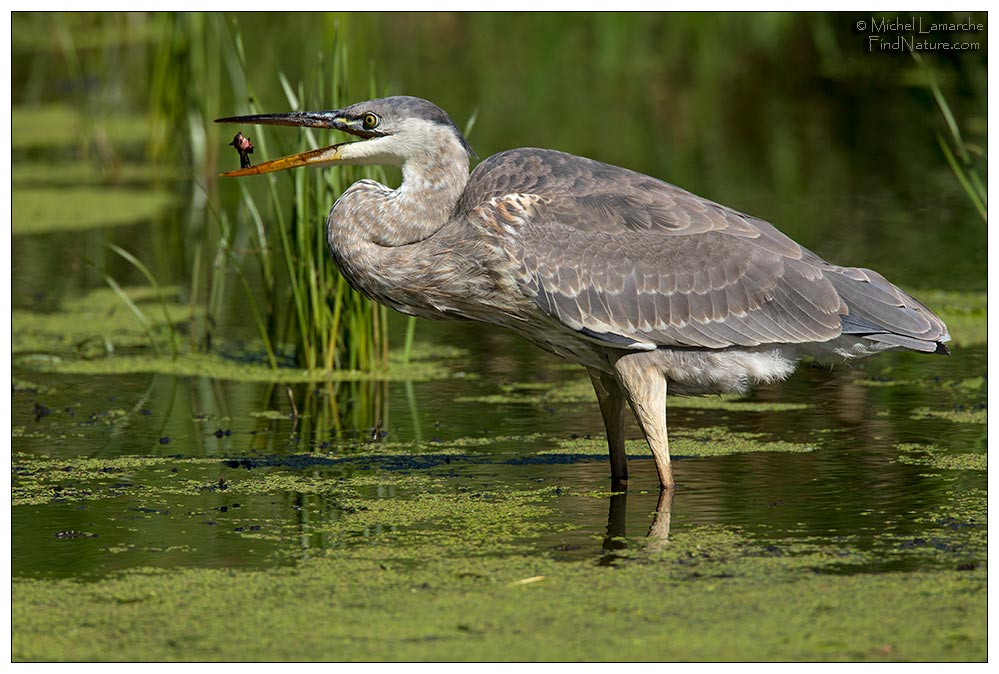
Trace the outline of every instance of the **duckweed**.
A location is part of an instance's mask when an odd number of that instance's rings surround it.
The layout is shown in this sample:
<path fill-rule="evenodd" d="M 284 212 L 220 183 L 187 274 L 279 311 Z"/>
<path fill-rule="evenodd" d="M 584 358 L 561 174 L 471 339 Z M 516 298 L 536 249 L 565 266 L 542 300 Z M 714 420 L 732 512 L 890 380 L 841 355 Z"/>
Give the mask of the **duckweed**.
<path fill-rule="evenodd" d="M 208 405 L 174 412 L 186 423 L 195 418 L 203 435 L 247 421 L 264 435 L 237 434 L 203 449 L 215 456 L 72 456 L 14 451 L 11 492 L 16 521 L 44 521 L 44 531 L 18 530 L 19 545 L 38 545 L 56 555 L 77 555 L 92 575 L 57 578 L 20 564 L 12 581 L 12 658 L 19 661 L 58 660 L 634 660 L 983 661 L 987 656 L 987 454 L 974 452 L 975 430 L 938 444 L 892 444 L 845 448 L 822 427 L 803 432 L 788 421 L 808 405 L 723 397 L 670 400 L 670 406 L 770 413 L 719 426 L 674 425 L 670 447 L 692 476 L 709 477 L 678 493 L 668 539 L 636 537 L 650 526 L 649 494 L 630 493 L 628 535 L 611 532 L 616 498 L 594 489 L 606 484 L 606 446 L 602 435 L 570 437 L 568 432 L 495 433 L 430 442 L 319 440 L 282 412 Z M 102 367 L 250 381 L 285 381 L 332 375 L 283 369 L 271 380 L 251 357 L 182 355 L 183 366 L 130 352 L 91 360 Z M 933 487 L 932 495 L 893 512 L 888 501 L 857 492 L 858 504 L 830 497 L 822 472 L 842 470 L 826 443 L 856 459 L 881 462 L 886 489 L 910 490 L 917 479 Z M 949 401 L 973 423 L 985 422 L 984 375 L 934 382 L 932 396 L 905 401 L 898 418 L 945 420 Z M 26 406 L 38 394 L 60 398 L 63 380 L 49 375 L 89 362 L 50 336 L 47 349 L 29 348 L 15 359 Z M 535 405 L 593 401 L 588 381 L 580 376 L 567 385 L 548 381 L 502 387 L 510 401 Z M 778 463 L 815 477 L 814 513 L 783 488 L 756 494 L 749 485 L 781 484 L 767 477 Z M 412 374 L 425 364 L 456 377 L 467 352 L 452 349 L 414 353 L 407 371 L 395 354 L 390 372 Z M 60 406 L 37 427 L 25 411 L 13 436 L 57 439 L 75 430 Z M 101 401 L 101 416 L 88 432 L 111 433 L 141 419 L 128 402 Z M 756 477 L 729 485 L 713 477 L 725 462 Z M 307 439 L 290 454 L 274 428 L 297 428 Z M 86 331 L 53 322 L 45 330 L 87 339 Z M 188 439 L 171 432 L 169 451 L 191 451 Z M 648 458 L 644 440 L 627 441 L 629 456 Z M 126 313 L 114 343 L 122 350 L 129 330 Z M 729 456 L 770 452 L 802 454 L 817 449 L 815 456 Z M 736 515 L 746 507 L 775 528 Z M 449 405 L 430 412 L 447 423 Z M 129 288 L 142 307 L 153 298 Z M 922 386 L 907 369 L 898 380 Z M 652 462 L 634 462 L 638 476 Z M 147 432 L 152 447 L 160 430 Z"/>
<path fill-rule="evenodd" d="M 519 661 L 840 660 L 893 661 L 932 660 L 983 661 L 987 655 L 985 570 L 844 575 L 813 572 L 831 564 L 824 554 L 769 550 L 748 544 L 733 532 L 707 529 L 676 538 L 664 551 L 633 555 L 610 569 L 585 562 L 557 562 L 544 555 L 448 555 L 436 554 L 436 543 L 414 547 L 368 546 L 354 552 L 335 550 L 290 568 L 237 572 L 215 569 L 137 570 L 93 583 L 15 579 L 12 589 L 12 657 L 15 661 L 60 660 L 132 660 Z"/>
<path fill-rule="evenodd" d="M 609 567 L 593 555 L 567 561 L 537 548 L 539 539 L 575 527 L 560 516 L 562 488 L 540 485 L 529 489 L 490 479 L 488 485 L 423 470 L 353 470 L 335 454 L 282 458 L 227 470 L 221 485 L 219 458 L 142 457 L 66 459 L 15 454 L 15 508 L 52 498 L 44 489 L 71 476 L 81 491 L 59 500 L 130 499 L 142 512 L 133 527 L 156 518 L 180 518 L 200 526 L 217 524 L 204 505 L 187 514 L 163 510 L 175 498 L 258 504 L 226 513 L 224 534 L 252 545 L 278 545 L 275 560 L 294 556 L 296 564 L 263 570 L 196 568 L 136 569 L 87 581 L 14 577 L 12 588 L 12 656 L 16 660 L 630 660 L 983 660 L 986 656 L 986 495 L 983 489 L 953 490 L 948 505 L 918 513 L 925 536 L 888 532 L 880 552 L 865 550 L 850 538 L 773 540 L 745 535 L 737 526 L 683 526 L 667 540 L 622 538 Z M 685 442 L 727 444 L 738 451 L 803 451 L 793 444 L 711 428 L 689 434 Z M 267 515 L 266 502 L 292 493 L 300 505 L 319 497 L 328 515 L 293 518 Z M 101 549 L 116 556 L 192 554 L 191 545 L 110 542 Z M 938 561 L 933 570 L 843 574 L 843 570 L 914 556 Z M 405 452 L 406 443 L 370 443 L 351 458 Z M 564 449 L 604 454 L 603 440 L 561 441 Z M 303 556 L 289 541 L 318 538 L 324 544 Z M 933 454 L 933 446 L 899 446 L 901 456 Z M 491 442 L 479 437 L 460 444 L 473 449 Z M 97 539 L 80 538 L 60 545 L 80 545 Z M 629 450 L 646 451 L 642 443 L 629 443 Z"/>
<path fill-rule="evenodd" d="M 723 427 L 709 427 L 705 428 L 678 430 L 670 436 L 670 452 L 675 456 L 707 457 L 759 452 L 812 452 L 815 445 L 809 444 L 769 439 L 764 434 L 743 432 L 735 432 Z M 579 438 L 575 439 L 559 439 L 555 448 L 540 450 L 540 454 L 576 454 L 605 456 L 607 451 L 606 442 L 603 438 Z M 648 456 L 649 452 L 648 446 L 644 440 L 626 440 L 626 451 L 629 456 Z"/>
<path fill-rule="evenodd" d="M 70 357 L 96 358 L 118 349 L 149 346 L 149 335 L 135 315 L 110 288 L 94 289 L 84 296 L 66 301 L 58 312 L 44 313 L 16 310 L 12 312 L 12 353 L 19 354 L 18 363 L 42 371 L 57 371 L 71 362 Z M 164 308 L 160 303 L 155 289 L 145 286 L 123 288 L 124 292 L 140 309 L 155 332 L 166 333 L 166 325 L 180 323 L 190 317 L 190 307 L 176 302 L 168 302 Z M 176 297 L 178 290 L 173 287 L 165 287 L 160 290 L 165 298 Z"/>
<path fill-rule="evenodd" d="M 36 372 L 81 375 L 115 375 L 139 373 L 155 373 L 182 376 L 200 376 L 249 382 L 295 383 L 350 381 L 423 381 L 454 376 L 473 378 L 454 367 L 453 363 L 468 355 L 463 349 L 419 344 L 414 347 L 407 363 L 403 365 L 401 354 L 395 352 L 390 355 L 390 367 L 384 371 L 275 369 L 266 364 L 262 348 L 256 355 L 229 350 L 221 343 L 212 354 L 183 351 L 177 357 L 146 352 L 140 348 L 150 346 L 150 336 L 134 314 L 111 289 L 96 289 L 81 297 L 65 302 L 58 312 L 42 313 L 19 310 L 13 311 L 12 348 L 16 365 Z M 152 327 L 153 334 L 168 340 L 168 324 L 179 324 L 191 318 L 191 306 L 174 302 L 162 306 L 155 288 L 140 286 L 123 289 Z M 176 297 L 178 290 L 171 286 L 159 290 L 167 298 Z"/>
<path fill-rule="evenodd" d="M 987 292 L 957 292 L 933 290 L 934 291 L 919 291 L 919 298 L 945 321 L 952 338 L 952 344 L 958 347 L 987 344 Z"/>
<path fill-rule="evenodd" d="M 81 187 L 42 188 L 38 187 L 21 187 L 11 192 L 12 234 L 18 235 L 48 233 L 58 231 L 83 230 L 136 224 L 154 219 L 174 203 L 174 196 L 167 190 Z"/>
<path fill-rule="evenodd" d="M 249 382 L 297 383 L 349 381 L 423 381 L 450 376 L 450 370 L 435 364 L 416 362 L 379 371 L 357 370 L 311 370 L 292 368 L 273 369 L 266 365 L 233 361 L 219 354 L 186 353 L 183 358 L 149 355 L 127 355 L 110 358 L 83 360 L 50 360 L 39 362 L 26 357 L 18 359 L 18 364 L 40 371 L 79 375 L 117 375 L 137 373 L 153 373 L 191 377 L 204 377 Z"/>
<path fill-rule="evenodd" d="M 927 407 L 918 407 L 912 410 L 912 414 L 913 418 L 920 419 L 943 419 L 951 421 L 955 423 L 970 424 L 987 424 L 987 409 L 966 409 L 963 405 L 956 409 L 938 409 Z"/>
<path fill-rule="evenodd" d="M 896 446 L 899 451 L 898 462 L 916 465 L 923 465 L 945 470 L 968 470 L 983 471 L 987 470 L 988 458 L 986 454 L 976 453 L 948 453 L 936 446 L 905 443 Z"/>
<path fill-rule="evenodd" d="M 95 166 L 87 162 L 39 163 L 18 162 L 11 166 L 11 181 L 19 190 L 25 185 L 33 184 L 49 186 L 56 185 L 72 186 L 106 184 L 137 183 L 161 180 L 178 179 L 182 177 L 182 173 L 177 167 L 166 164 L 125 164 L 114 167 L 107 172 L 98 171 Z"/>
<path fill-rule="evenodd" d="M 139 144 L 148 140 L 150 127 L 148 117 L 144 115 L 116 115 L 102 119 L 96 126 L 94 132 L 87 133 L 84 128 L 89 122 L 81 113 L 80 109 L 61 104 L 38 106 L 14 106 L 11 111 L 12 149 L 34 148 L 75 147 L 84 139 L 93 137 L 98 133 L 112 144 Z M 107 217 L 108 213 L 102 210 L 101 217 Z"/>
<path fill-rule="evenodd" d="M 487 395 L 457 397 L 455 402 L 471 402 L 487 404 L 528 404 L 537 405 L 595 403 L 596 397 L 589 379 L 585 377 L 564 382 L 536 382 L 500 385 L 500 393 Z M 743 396 L 731 395 L 692 397 L 670 396 L 668 406 L 674 408 L 708 409 L 741 412 L 763 412 L 786 411 L 807 409 L 808 405 L 804 403 L 770 402 L 747 399 Z"/>
<path fill-rule="evenodd" d="M 191 493 L 191 489 L 181 482 L 167 477 L 170 468 L 179 465 L 197 469 L 218 466 L 218 461 L 213 459 L 126 456 L 117 458 L 97 458 L 85 457 L 59 458 L 16 453 L 11 457 L 12 473 L 12 506 L 34 505 L 60 501 L 78 502 L 120 497 L 146 488 L 138 485 L 138 481 L 156 484 L 156 493 Z"/>

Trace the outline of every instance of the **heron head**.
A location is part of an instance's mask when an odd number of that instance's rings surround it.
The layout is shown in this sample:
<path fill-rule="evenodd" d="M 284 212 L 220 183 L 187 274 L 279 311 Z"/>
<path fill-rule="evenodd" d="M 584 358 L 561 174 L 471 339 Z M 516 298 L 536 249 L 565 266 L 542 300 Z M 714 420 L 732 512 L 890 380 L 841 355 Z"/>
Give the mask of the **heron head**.
<path fill-rule="evenodd" d="M 375 164 L 402 165 L 408 160 L 448 152 L 456 153 L 467 158 L 474 154 L 466 139 L 445 111 L 427 100 L 406 96 L 395 96 L 356 103 L 338 110 L 249 115 L 216 119 L 220 123 L 261 124 L 326 128 L 345 132 L 359 139 L 303 152 L 222 174 L 226 176 L 241 176 L 268 173 L 301 166 L 323 166 L 339 164 Z"/>

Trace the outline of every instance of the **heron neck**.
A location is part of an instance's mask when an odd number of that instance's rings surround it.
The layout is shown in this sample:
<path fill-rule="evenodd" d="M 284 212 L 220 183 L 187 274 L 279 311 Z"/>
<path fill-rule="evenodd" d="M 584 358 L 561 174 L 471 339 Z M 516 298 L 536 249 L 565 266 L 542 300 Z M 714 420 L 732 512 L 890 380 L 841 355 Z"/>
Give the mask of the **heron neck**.
<path fill-rule="evenodd" d="M 407 244 L 425 239 L 437 232 L 449 221 L 455 206 L 468 181 L 468 157 L 463 153 L 443 152 L 407 160 L 402 167 L 402 184 L 390 196 L 396 227 L 381 234 L 379 244 L 394 246 Z"/>
<path fill-rule="evenodd" d="M 440 250 L 454 250 L 453 238 L 447 235 L 455 206 L 469 179 L 467 154 L 448 154 L 449 147 L 407 161 L 402 165 L 403 182 L 395 191 L 370 180 L 359 181 L 344 193 L 334 206 L 328 219 L 327 234 L 330 251 L 338 267 L 353 287 L 370 297 L 404 312 L 429 317 L 438 317 L 452 308 L 445 296 L 454 283 L 445 272 L 452 270 L 457 258 L 439 255 Z M 473 292 L 463 288 L 457 295 Z M 471 276 L 464 281 L 473 282 L 478 278 Z"/>

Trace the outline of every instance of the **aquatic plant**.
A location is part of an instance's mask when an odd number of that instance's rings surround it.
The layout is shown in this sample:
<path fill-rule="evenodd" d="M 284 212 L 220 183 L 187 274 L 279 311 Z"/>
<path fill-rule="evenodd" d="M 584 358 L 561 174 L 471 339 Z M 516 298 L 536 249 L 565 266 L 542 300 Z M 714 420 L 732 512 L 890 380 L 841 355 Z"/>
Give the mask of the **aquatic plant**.
<path fill-rule="evenodd" d="M 192 295 L 206 304 L 205 322 L 195 327 L 196 340 L 209 350 L 224 311 L 233 307 L 229 282 L 235 275 L 245 294 L 245 306 L 258 330 L 271 365 L 276 368 L 278 345 L 293 345 L 297 364 L 307 369 L 387 369 L 389 344 L 387 310 L 354 292 L 340 275 L 327 252 L 325 221 L 328 208 L 349 184 L 363 177 L 384 178 L 378 170 L 345 167 L 335 172 L 300 171 L 250 182 L 221 183 L 215 195 L 207 177 L 202 187 L 209 202 L 204 222 L 192 223 Z M 227 160 L 216 156 L 230 130 L 219 127 L 211 120 L 222 115 L 259 112 L 258 101 L 269 101 L 270 95 L 257 96 L 254 80 L 273 77 L 271 70 L 257 78 L 249 65 L 238 16 L 182 14 L 162 18 L 165 36 L 155 60 L 151 99 L 154 120 L 152 150 L 163 154 L 173 151 L 168 132 L 181 123 L 188 133 L 188 159 L 194 167 L 203 164 L 206 174 Z M 311 74 L 295 84 L 281 72 L 278 76 L 283 100 L 265 103 L 267 108 L 324 109 L 349 103 L 347 80 L 349 49 L 339 20 L 324 22 L 322 46 L 313 57 Z M 274 156 L 273 147 L 289 145 L 287 131 L 272 137 L 270 129 L 245 129 L 260 156 Z M 307 130 L 297 139 L 298 151 L 319 145 L 312 130 Z M 377 89 L 372 76 L 367 94 L 374 96 Z M 239 199 L 231 206 L 224 201 L 234 192 Z M 178 86 L 187 80 L 202 83 L 193 87 Z M 233 93 L 230 97 L 218 93 L 225 88 Z M 180 103 L 176 91 L 185 92 Z"/>
<path fill-rule="evenodd" d="M 953 172 L 983 221 L 987 222 L 987 189 L 978 174 L 973 157 L 977 156 L 983 163 L 987 158 L 985 152 L 979 145 L 967 142 L 964 138 L 951 108 L 937 81 L 934 71 L 918 53 L 913 51 L 912 56 L 925 76 L 927 85 L 944 119 L 950 137 L 949 142 L 940 131 L 936 133 L 937 141 Z"/>

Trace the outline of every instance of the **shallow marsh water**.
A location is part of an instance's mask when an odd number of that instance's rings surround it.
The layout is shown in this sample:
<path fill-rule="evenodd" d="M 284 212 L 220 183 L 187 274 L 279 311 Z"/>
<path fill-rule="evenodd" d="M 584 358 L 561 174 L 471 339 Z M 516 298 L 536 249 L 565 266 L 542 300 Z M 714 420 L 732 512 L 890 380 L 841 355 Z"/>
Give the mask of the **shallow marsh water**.
<path fill-rule="evenodd" d="M 608 144 L 551 76 L 571 49 L 550 42 L 552 16 L 531 17 L 507 30 L 521 42 L 524 62 L 434 88 L 425 55 L 442 51 L 489 16 L 351 18 L 378 48 L 391 77 L 469 116 L 468 100 L 483 100 L 475 146 L 486 154 L 512 145 L 549 144 L 642 169 L 764 216 L 836 261 L 869 265 L 907 286 L 946 320 L 955 339 L 951 358 L 892 353 L 833 371 L 806 366 L 784 384 L 759 389 L 747 398 L 670 399 L 669 423 L 679 489 L 671 503 L 661 503 L 654 466 L 634 425 L 628 435 L 632 482 L 628 494 L 610 494 L 602 423 L 585 375 L 509 335 L 469 325 L 420 323 L 415 357 L 382 373 L 302 371 L 282 352 L 280 371 L 270 370 L 237 292 L 221 315 L 212 352 L 192 347 L 191 325 L 205 317 L 190 296 L 190 223 L 203 210 L 210 172 L 147 163 L 141 140 L 149 125 L 142 115 L 123 114 L 105 128 L 118 160 L 98 169 L 74 150 L 87 124 L 63 94 L 44 91 L 13 116 L 12 653 L 14 660 L 980 660 L 987 658 L 987 352 L 984 247 L 984 236 L 933 141 L 930 112 L 901 93 L 824 73 L 789 76 L 795 87 L 773 92 L 773 77 L 729 74 L 754 85 L 739 110 L 768 109 L 776 122 L 697 111 L 726 85 L 685 88 L 654 49 L 622 66 L 611 29 L 599 22 L 577 34 L 602 46 L 587 92 L 589 107 L 649 121 Z M 37 89 L 55 65 L 21 44 L 15 90 Z M 107 252 L 108 241 L 129 250 L 153 269 L 165 302 L 130 264 Z M 273 17 L 248 17 L 248 42 L 268 53 Z M 116 280 L 150 323 L 144 326 L 104 279 Z M 477 98 L 463 91 L 479 80 L 493 84 Z M 651 82 L 672 82 L 668 106 Z M 114 43 L 83 58 L 114 58 Z M 864 107 L 829 88 L 879 103 Z M 672 152 L 659 152 L 647 137 L 663 138 Z M 849 132 L 825 117 L 854 122 Z M 405 23 L 409 40 L 392 39 Z M 640 83 L 643 95 L 620 96 Z"/>
<path fill-rule="evenodd" d="M 347 382 L 338 397 L 359 400 L 384 395 L 390 429 L 320 427 L 289 419 L 289 397 L 267 384 L 164 374 L 65 375 L 20 368 L 14 403 L 13 507 L 14 649 L 16 659 L 509 659 L 508 645 L 517 643 L 520 659 L 726 659 L 983 659 L 985 651 L 986 513 L 985 346 L 958 347 L 948 360 L 898 354 L 832 372 L 806 367 L 787 384 L 758 391 L 750 400 L 676 399 L 669 409 L 679 489 L 668 509 L 659 504 L 654 465 L 638 439 L 629 444 L 633 477 L 628 495 L 610 495 L 599 414 L 581 374 L 507 337 L 502 352 L 534 361 L 531 380 L 517 382 L 495 372 L 506 366 L 455 348 L 438 360 L 438 378 L 419 382 Z M 442 329 L 442 341 L 466 342 L 472 328 Z M 606 635 L 603 641 L 587 637 L 581 625 Z M 266 638 L 254 615 L 267 615 Z M 294 396 L 308 398 L 308 386 L 297 385 Z"/>

